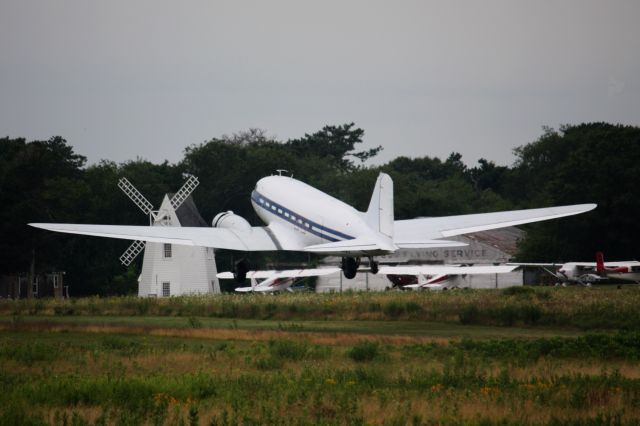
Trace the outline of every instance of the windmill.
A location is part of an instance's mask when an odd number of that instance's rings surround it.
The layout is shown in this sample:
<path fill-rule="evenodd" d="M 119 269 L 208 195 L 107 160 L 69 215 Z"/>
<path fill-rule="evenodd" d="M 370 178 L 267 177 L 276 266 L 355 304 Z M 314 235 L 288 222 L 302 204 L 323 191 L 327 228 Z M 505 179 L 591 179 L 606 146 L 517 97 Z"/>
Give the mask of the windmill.
<path fill-rule="evenodd" d="M 164 215 L 162 210 L 154 210 L 153 206 L 129 181 L 124 177 L 118 181 L 118 186 L 133 202 L 136 206 L 140 208 L 145 215 L 149 216 L 150 221 L 150 225 L 158 225 L 165 226 L 170 225 L 165 211 Z M 174 210 L 177 210 L 182 204 L 191 194 L 199 184 L 198 178 L 191 174 L 183 185 L 170 199 L 170 203 Z M 135 240 L 124 252 L 119 259 L 124 266 L 128 266 L 144 249 L 146 245 L 144 241 Z"/>
<path fill-rule="evenodd" d="M 142 270 L 138 282 L 138 295 L 146 297 L 165 297 L 182 294 L 209 293 L 220 293 L 213 248 L 190 246 L 175 246 L 171 244 L 134 241 L 120 257 L 121 264 L 128 266 L 144 250 Z M 197 177 L 191 175 L 174 195 L 166 194 L 158 210 L 125 178 L 121 178 L 118 183 L 119 188 L 149 217 L 150 226 L 206 226 L 190 196 L 199 184 Z"/>

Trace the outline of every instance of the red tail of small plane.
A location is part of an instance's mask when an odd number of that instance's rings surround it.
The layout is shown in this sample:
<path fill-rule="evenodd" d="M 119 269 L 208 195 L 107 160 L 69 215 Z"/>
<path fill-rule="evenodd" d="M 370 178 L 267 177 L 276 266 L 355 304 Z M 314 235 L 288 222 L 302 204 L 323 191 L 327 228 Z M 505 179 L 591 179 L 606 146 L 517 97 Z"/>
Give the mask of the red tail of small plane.
<path fill-rule="evenodd" d="M 605 273 L 604 258 L 603 252 L 599 251 L 597 252 L 596 253 L 596 272 L 598 275 L 602 275 Z"/>

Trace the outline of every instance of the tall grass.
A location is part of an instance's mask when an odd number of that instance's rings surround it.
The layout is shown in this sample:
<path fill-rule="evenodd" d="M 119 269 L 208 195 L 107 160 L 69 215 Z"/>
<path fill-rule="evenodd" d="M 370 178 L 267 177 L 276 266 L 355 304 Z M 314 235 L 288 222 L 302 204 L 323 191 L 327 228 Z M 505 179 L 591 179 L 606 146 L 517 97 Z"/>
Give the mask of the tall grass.
<path fill-rule="evenodd" d="M 96 297 L 66 300 L 0 300 L 0 315 L 91 316 L 183 316 L 189 318 L 190 327 L 198 327 L 198 322 L 191 319 L 197 317 L 214 317 L 236 319 L 273 319 L 287 321 L 334 319 L 360 319 L 434 321 L 468 324 L 511 326 L 517 325 L 536 326 L 563 326 L 587 329 L 640 329 L 638 310 L 640 303 L 640 287 L 629 286 L 621 289 L 611 287 L 591 288 L 544 288 L 516 287 L 504 290 L 466 290 L 439 293 L 419 292 L 388 292 L 382 293 L 352 292 L 340 294 L 285 294 L 274 297 L 253 294 L 245 295 L 226 294 L 213 296 L 189 296 L 154 299 L 131 297 L 100 298 Z"/>
<path fill-rule="evenodd" d="M 160 425 L 187 424 L 566 424 L 633 424 L 640 415 L 640 368 L 636 367 L 640 352 L 638 332 L 621 332 L 613 335 L 589 334 L 574 338 L 446 341 L 441 343 L 390 345 L 382 339 L 329 346 L 311 343 L 298 333 L 290 333 L 288 338 L 254 341 L 230 341 L 153 337 L 143 334 L 117 335 L 4 331 L 0 336 L 0 424 L 156 424 Z"/>

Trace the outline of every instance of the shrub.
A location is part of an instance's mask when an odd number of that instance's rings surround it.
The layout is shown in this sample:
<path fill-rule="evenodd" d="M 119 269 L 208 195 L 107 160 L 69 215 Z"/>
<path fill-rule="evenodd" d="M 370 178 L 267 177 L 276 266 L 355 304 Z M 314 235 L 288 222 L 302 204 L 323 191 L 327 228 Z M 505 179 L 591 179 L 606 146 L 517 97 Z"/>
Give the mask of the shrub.
<path fill-rule="evenodd" d="M 383 311 L 385 315 L 391 318 L 397 318 L 401 316 L 405 311 L 405 307 L 404 305 L 400 303 L 395 301 L 391 301 L 384 306 L 384 310 Z"/>
<path fill-rule="evenodd" d="M 418 313 L 418 312 L 422 311 L 422 309 L 421 305 L 420 305 L 414 301 L 410 301 L 406 303 L 406 309 L 407 313 L 412 314 Z"/>
<path fill-rule="evenodd" d="M 277 370 L 283 367 L 284 363 L 282 359 L 277 358 L 272 356 L 265 358 L 261 358 L 255 361 L 255 365 L 257 369 L 265 371 L 266 370 Z"/>
<path fill-rule="evenodd" d="M 306 355 L 309 349 L 309 344 L 304 341 L 299 342 L 287 340 L 271 340 L 269 343 L 269 350 L 272 356 L 280 359 L 299 360 L 303 359 Z"/>
<path fill-rule="evenodd" d="M 535 291 L 532 287 L 526 286 L 511 286 L 513 287 L 508 287 L 502 290 L 502 294 L 506 296 L 527 296 L 531 295 L 536 292 Z"/>
<path fill-rule="evenodd" d="M 357 344 L 352 347 L 346 354 L 353 360 L 357 362 L 367 362 L 372 360 L 379 356 L 380 349 L 379 348 L 379 344 L 376 342 L 369 342 L 365 341 Z"/>
<path fill-rule="evenodd" d="M 460 323 L 466 325 L 473 324 L 477 323 L 480 317 L 480 313 L 478 307 L 475 305 L 469 305 L 460 310 L 459 317 Z"/>
<path fill-rule="evenodd" d="M 542 316 L 542 312 L 538 306 L 532 305 L 525 305 L 522 310 L 522 318 L 525 324 L 532 325 L 536 325 Z"/>
<path fill-rule="evenodd" d="M 517 308 L 511 305 L 507 305 L 499 309 L 496 313 L 497 319 L 501 325 L 508 326 L 513 326 L 517 322 L 519 315 Z"/>
<path fill-rule="evenodd" d="M 202 322 L 197 318 L 192 316 L 188 318 L 188 322 L 187 323 L 189 328 L 194 328 L 194 329 L 203 327 L 202 326 Z"/>

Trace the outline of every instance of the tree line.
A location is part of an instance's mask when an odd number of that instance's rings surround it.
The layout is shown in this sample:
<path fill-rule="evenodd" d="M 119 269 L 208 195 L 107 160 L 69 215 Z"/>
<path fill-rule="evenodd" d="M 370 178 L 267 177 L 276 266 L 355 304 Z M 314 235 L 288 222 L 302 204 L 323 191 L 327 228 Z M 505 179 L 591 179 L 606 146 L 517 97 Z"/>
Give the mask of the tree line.
<path fill-rule="evenodd" d="M 514 149 L 516 160 L 511 166 L 501 166 L 484 157 L 472 166 L 466 165 L 459 153 L 452 152 L 445 160 L 428 156 L 415 158 L 399 157 L 383 165 L 367 166 L 363 162 L 376 156 L 383 147 L 360 150 L 365 131 L 350 123 L 326 127 L 296 139 L 280 141 L 257 129 L 220 137 L 185 148 L 183 159 L 176 163 L 165 162 L 158 164 L 138 159 L 119 164 L 104 160 L 92 166 L 61 137 L 29 142 L 22 138 L 0 138 L 0 274 L 27 271 L 34 258 L 37 270 L 64 270 L 75 294 L 120 294 L 136 291 L 141 258 L 125 269 L 117 259 L 130 242 L 47 232 L 25 226 L 29 222 L 60 222 L 147 225 L 148 220 L 117 187 L 118 178 L 126 177 L 157 207 L 166 192 L 174 192 L 183 184 L 185 173 L 197 176 L 201 182 L 193 196 L 203 217 L 209 222 L 219 211 L 232 210 L 257 226 L 260 222 L 249 204 L 249 195 L 258 179 L 279 169 L 288 169 L 295 177 L 365 211 L 377 174 L 382 171 L 391 175 L 395 185 L 395 214 L 398 219 L 595 202 L 599 208 L 587 214 L 526 226 L 526 237 L 519 243 L 517 257 L 521 261 L 546 261 L 591 260 L 596 250 L 604 250 L 607 259 L 629 259 L 639 257 L 635 238 L 640 235 L 640 188 L 640 127 L 593 123 L 563 126 L 558 129 L 544 128 L 539 139 Z M 273 253 L 256 256 L 255 264 L 290 259 L 290 255 Z M 227 269 L 232 253 L 217 257 L 219 269 Z"/>

